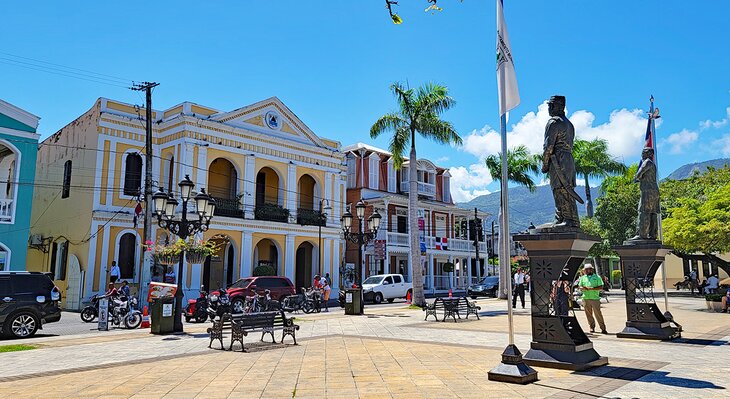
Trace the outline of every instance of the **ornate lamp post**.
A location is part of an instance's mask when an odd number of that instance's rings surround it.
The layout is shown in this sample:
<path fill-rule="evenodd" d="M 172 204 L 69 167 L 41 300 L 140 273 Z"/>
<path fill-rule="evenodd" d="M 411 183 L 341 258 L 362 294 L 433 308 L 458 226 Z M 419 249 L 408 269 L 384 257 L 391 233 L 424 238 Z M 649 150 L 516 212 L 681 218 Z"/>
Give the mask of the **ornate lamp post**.
<path fill-rule="evenodd" d="M 184 179 L 179 183 L 182 206 L 182 212 L 179 219 L 175 220 L 175 213 L 178 203 L 171 191 L 168 195 L 161 187 L 158 192 L 153 195 L 154 209 L 160 228 L 166 229 L 184 240 L 195 233 L 207 231 L 216 206 L 215 202 L 201 187 L 201 192 L 192 198 L 194 184 L 187 174 Z M 174 321 L 174 332 L 183 332 L 182 315 L 183 287 L 183 272 L 184 252 L 180 257 L 177 276 L 177 288 L 175 296 Z M 187 220 L 187 206 L 190 199 L 194 199 L 199 220 Z"/>
<path fill-rule="evenodd" d="M 360 300 L 361 306 L 360 313 L 362 314 L 363 305 L 362 290 L 362 273 L 363 245 L 375 239 L 381 220 L 381 216 L 376 210 L 367 220 L 367 230 L 363 225 L 366 206 L 362 199 L 355 205 L 355 213 L 358 220 L 358 228 L 356 232 L 351 231 L 353 216 L 348 210 L 342 216 L 342 226 L 344 238 L 358 245 L 358 264 L 355 271 L 356 286 L 360 289 Z"/>
<path fill-rule="evenodd" d="M 327 217 L 327 213 L 331 208 L 328 200 L 323 198 L 319 202 L 318 225 L 318 239 L 319 257 L 318 261 L 319 265 L 318 269 L 320 276 L 323 274 L 322 265 L 323 254 L 322 243 L 322 225 L 325 224 Z"/>

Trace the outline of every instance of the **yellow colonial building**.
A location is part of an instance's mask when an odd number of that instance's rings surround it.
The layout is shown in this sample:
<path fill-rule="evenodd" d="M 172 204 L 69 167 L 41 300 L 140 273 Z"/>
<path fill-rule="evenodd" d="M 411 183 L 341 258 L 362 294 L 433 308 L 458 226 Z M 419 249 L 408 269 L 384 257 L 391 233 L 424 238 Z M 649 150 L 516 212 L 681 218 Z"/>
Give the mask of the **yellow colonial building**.
<path fill-rule="evenodd" d="M 220 252 L 201 264 L 185 264 L 183 277 L 186 297 L 196 297 L 201 286 L 214 289 L 251 275 L 257 265 L 270 265 L 280 276 L 286 276 L 297 286 L 309 286 L 315 273 L 329 273 L 336 289 L 343 253 L 339 220 L 345 198 L 346 168 L 339 142 L 320 138 L 276 97 L 228 112 L 186 102 L 162 111 L 153 110 L 153 189 L 178 190 L 178 182 L 188 175 L 198 189 L 202 187 L 218 202 L 210 229 L 199 238 L 214 238 L 222 243 Z M 28 265 L 28 270 L 52 272 L 63 294 L 65 308 L 78 309 L 82 299 L 103 291 L 108 281 L 113 260 L 119 266 L 122 278 L 137 287 L 141 279 L 143 259 L 143 212 L 134 220 L 140 192 L 144 192 L 145 148 L 145 109 L 102 97 L 85 113 L 40 144 L 38 154 Z M 154 223 L 153 236 L 164 242 L 167 233 Z M 165 272 L 155 266 L 152 279 L 163 279 Z M 328 214 L 321 223 L 320 209 Z M 169 279 L 176 269 L 166 271 Z"/>

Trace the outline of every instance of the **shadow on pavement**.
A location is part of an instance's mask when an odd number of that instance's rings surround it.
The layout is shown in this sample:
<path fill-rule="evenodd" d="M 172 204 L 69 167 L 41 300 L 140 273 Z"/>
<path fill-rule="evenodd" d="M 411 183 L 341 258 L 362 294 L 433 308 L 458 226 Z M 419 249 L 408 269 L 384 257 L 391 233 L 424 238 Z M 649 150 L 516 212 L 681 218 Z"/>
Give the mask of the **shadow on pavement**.
<path fill-rule="evenodd" d="M 640 379 L 646 383 L 651 382 L 671 386 L 696 389 L 725 389 L 725 387 L 720 386 L 708 381 L 677 377 L 671 377 L 668 372 L 628 367 L 604 366 L 593 370 L 581 372 L 574 372 L 575 374 L 586 375 L 594 375 L 594 377 L 628 381 L 636 381 Z"/>

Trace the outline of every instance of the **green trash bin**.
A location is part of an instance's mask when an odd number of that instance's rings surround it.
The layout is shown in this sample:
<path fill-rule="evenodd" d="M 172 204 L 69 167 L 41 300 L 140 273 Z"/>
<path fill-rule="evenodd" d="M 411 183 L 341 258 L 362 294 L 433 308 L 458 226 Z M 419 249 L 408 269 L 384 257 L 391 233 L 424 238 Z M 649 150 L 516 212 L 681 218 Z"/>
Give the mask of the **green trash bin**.
<path fill-rule="evenodd" d="M 363 304 L 361 300 L 361 290 L 362 289 L 358 288 L 345 289 L 345 315 L 363 315 Z"/>
<path fill-rule="evenodd" d="M 150 311 L 151 333 L 156 334 L 166 334 L 174 332 L 174 298 L 165 298 L 156 299 L 151 305 Z"/>

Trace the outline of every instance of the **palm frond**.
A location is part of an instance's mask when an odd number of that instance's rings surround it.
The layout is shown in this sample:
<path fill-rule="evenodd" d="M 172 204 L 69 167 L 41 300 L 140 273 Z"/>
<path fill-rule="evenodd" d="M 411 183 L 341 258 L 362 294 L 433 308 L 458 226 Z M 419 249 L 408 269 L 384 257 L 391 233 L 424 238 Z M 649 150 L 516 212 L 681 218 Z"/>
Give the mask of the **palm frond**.
<path fill-rule="evenodd" d="M 430 115 L 428 118 L 423 116 L 416 121 L 416 128 L 423 137 L 429 138 L 443 144 L 451 144 L 460 145 L 462 144 L 462 140 L 451 123 L 440 119 L 434 115 Z"/>
<path fill-rule="evenodd" d="M 408 147 L 410 142 L 411 136 L 410 131 L 407 125 L 402 125 L 394 132 L 393 136 L 390 141 L 389 150 L 392 154 L 395 169 L 400 170 L 404 160 L 403 154 Z"/>
<path fill-rule="evenodd" d="M 402 117 L 402 116 L 396 113 L 389 113 L 380 117 L 373 125 L 370 130 L 370 137 L 374 139 L 383 133 L 388 132 L 394 132 L 402 126 L 407 125 L 407 123 Z"/>
<path fill-rule="evenodd" d="M 449 109 L 455 105 L 455 100 L 448 95 L 448 89 L 444 86 L 431 83 L 426 83 L 418 89 L 415 95 L 415 102 L 420 114 L 423 115 L 431 114 L 438 115 Z"/>

